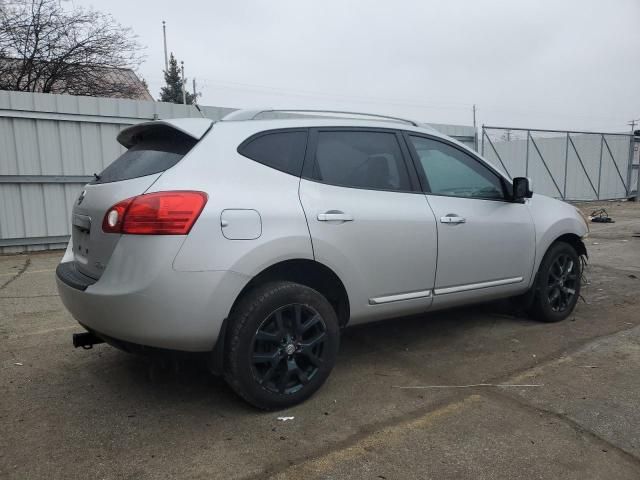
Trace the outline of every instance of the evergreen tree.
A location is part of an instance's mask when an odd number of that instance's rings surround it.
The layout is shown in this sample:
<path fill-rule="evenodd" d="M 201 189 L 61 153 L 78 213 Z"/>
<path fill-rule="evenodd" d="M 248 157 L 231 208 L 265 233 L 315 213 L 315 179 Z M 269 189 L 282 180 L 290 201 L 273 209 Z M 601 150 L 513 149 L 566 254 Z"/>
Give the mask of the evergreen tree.
<path fill-rule="evenodd" d="M 166 85 L 161 88 L 160 97 L 160 101 L 181 104 L 183 103 L 183 95 L 182 90 L 183 86 L 181 72 L 180 68 L 178 66 L 178 62 L 172 52 L 170 56 L 168 70 L 163 71 Z M 186 92 L 186 103 L 191 104 L 195 103 L 196 97 L 193 93 Z"/>

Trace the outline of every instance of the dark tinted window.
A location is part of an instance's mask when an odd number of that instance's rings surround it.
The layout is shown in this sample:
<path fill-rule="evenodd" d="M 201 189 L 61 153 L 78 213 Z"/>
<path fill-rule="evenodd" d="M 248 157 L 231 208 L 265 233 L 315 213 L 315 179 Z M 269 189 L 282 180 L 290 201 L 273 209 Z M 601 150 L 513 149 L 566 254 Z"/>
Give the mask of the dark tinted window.
<path fill-rule="evenodd" d="M 238 152 L 243 155 L 262 164 L 293 175 L 299 176 L 301 172 L 306 147 L 307 131 L 282 131 L 263 134 L 247 142 L 239 147 Z"/>
<path fill-rule="evenodd" d="M 178 163 L 197 142 L 196 140 L 171 128 L 160 126 L 141 133 L 136 139 L 136 143 L 101 172 L 98 180 L 91 182 L 100 184 L 125 180 L 162 172 Z"/>
<path fill-rule="evenodd" d="M 486 199 L 504 199 L 502 184 L 498 176 L 474 158 L 458 149 L 442 142 L 421 137 L 409 136 L 417 152 L 421 166 L 426 176 L 429 186 L 429 191 L 435 194 L 462 197 L 468 197 Z"/>
<path fill-rule="evenodd" d="M 372 189 L 407 191 L 411 190 L 408 173 L 395 133 L 364 131 L 319 131 L 312 177 L 316 180 L 331 184 L 349 187 Z"/>

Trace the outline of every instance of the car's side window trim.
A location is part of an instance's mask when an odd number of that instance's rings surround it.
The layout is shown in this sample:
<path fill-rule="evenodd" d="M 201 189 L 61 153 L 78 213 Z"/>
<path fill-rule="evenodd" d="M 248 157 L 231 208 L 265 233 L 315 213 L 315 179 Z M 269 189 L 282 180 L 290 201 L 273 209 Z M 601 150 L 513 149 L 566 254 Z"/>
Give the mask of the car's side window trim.
<path fill-rule="evenodd" d="M 403 134 L 415 168 L 418 174 L 422 187 L 424 193 L 429 195 L 471 199 L 476 200 L 507 202 L 511 202 L 508 186 L 508 181 L 500 173 L 485 162 L 470 153 L 465 151 L 453 142 L 449 142 L 439 137 L 426 134 L 419 132 L 408 131 L 404 130 Z M 432 192 L 425 172 L 420 162 L 420 158 L 411 140 L 410 136 L 418 137 L 437 142 L 452 147 L 476 162 L 481 167 L 497 178 L 501 186 L 503 198 L 499 199 L 478 197 L 461 197 Z"/>
<path fill-rule="evenodd" d="M 417 178 L 420 190 L 423 193 L 428 193 L 430 190 L 430 186 L 428 180 L 425 175 L 423 170 L 419 164 L 419 158 L 416 151 L 414 146 L 409 137 L 411 132 L 402 131 L 402 136 L 404 145 L 409 155 L 410 162 L 413 170 Z"/>
<path fill-rule="evenodd" d="M 421 184 L 419 177 L 412 159 L 411 153 L 404 137 L 402 131 L 395 131 L 396 137 L 401 149 L 402 154 L 404 163 L 406 167 L 409 178 L 410 184 L 412 189 L 412 193 L 422 193 Z"/>
<path fill-rule="evenodd" d="M 387 192 L 400 193 L 423 194 L 419 180 L 415 171 L 411 154 L 402 138 L 402 131 L 388 128 L 336 126 L 336 127 L 327 126 L 310 128 L 307 144 L 306 153 L 302 170 L 302 178 L 311 181 L 327 185 L 331 185 L 343 188 L 349 188 L 359 190 L 382 191 Z M 318 134 L 321 132 L 366 132 L 387 133 L 394 134 L 401 154 L 403 165 L 405 166 L 411 189 L 409 190 L 369 188 L 335 184 L 319 180 L 313 176 L 313 171 L 316 160 L 315 155 L 317 150 L 318 140 Z"/>
<path fill-rule="evenodd" d="M 282 128 L 266 130 L 263 130 L 253 134 L 248 137 L 239 144 L 236 150 L 238 154 L 253 161 L 265 166 L 284 173 L 295 176 L 299 178 L 301 177 L 307 153 L 309 149 L 310 138 L 309 131 L 310 129 L 306 127 L 293 127 L 291 128 Z M 303 154 L 300 169 L 297 175 L 283 169 L 264 163 L 259 160 L 250 157 L 243 152 L 244 148 L 255 140 L 267 135 L 281 133 L 291 133 L 294 132 L 306 133 L 305 148 L 305 153 Z"/>

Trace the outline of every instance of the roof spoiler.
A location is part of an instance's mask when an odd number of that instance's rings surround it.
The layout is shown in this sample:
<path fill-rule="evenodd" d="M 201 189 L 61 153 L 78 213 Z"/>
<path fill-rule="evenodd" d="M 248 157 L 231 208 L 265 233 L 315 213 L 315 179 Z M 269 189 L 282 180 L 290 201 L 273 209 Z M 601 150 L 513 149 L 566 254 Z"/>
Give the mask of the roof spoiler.
<path fill-rule="evenodd" d="M 132 147 L 136 142 L 136 136 L 143 131 L 161 126 L 169 127 L 189 136 L 199 141 L 208 131 L 214 123 L 212 119 L 198 118 L 181 118 L 179 119 L 173 119 L 145 122 L 133 125 L 123 130 L 118 134 L 117 139 L 120 144 L 127 148 Z"/>

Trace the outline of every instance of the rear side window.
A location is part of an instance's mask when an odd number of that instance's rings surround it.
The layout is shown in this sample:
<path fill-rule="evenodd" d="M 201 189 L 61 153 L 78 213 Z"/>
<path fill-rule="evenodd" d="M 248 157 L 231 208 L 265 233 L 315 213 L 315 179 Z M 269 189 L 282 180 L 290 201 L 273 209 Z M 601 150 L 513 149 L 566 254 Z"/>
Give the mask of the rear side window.
<path fill-rule="evenodd" d="M 176 165 L 193 147 L 198 142 L 191 137 L 168 127 L 159 126 L 143 132 L 136 137 L 136 143 L 101 172 L 92 183 L 100 184 L 126 180 L 162 172 Z"/>
<path fill-rule="evenodd" d="M 307 138 L 307 130 L 299 130 L 295 131 L 281 131 L 261 134 L 250 138 L 238 147 L 238 153 L 255 161 L 278 170 L 297 176 L 301 174 L 302 166 L 305 154 Z"/>
<path fill-rule="evenodd" d="M 367 189 L 401 191 L 410 191 L 411 187 L 407 169 L 396 135 L 388 132 L 360 131 L 319 131 L 312 178 L 321 182 L 341 186 Z"/>

